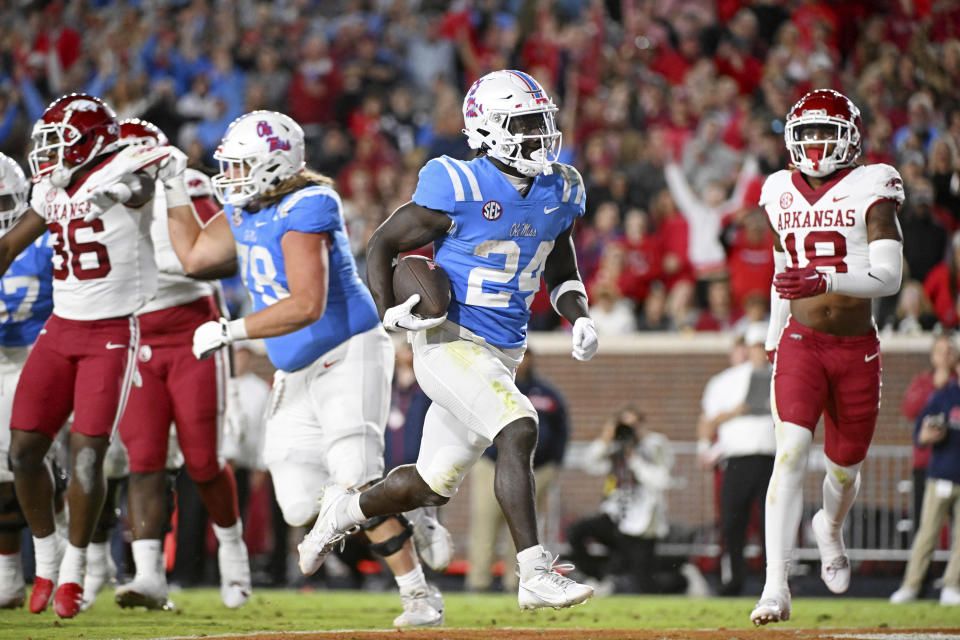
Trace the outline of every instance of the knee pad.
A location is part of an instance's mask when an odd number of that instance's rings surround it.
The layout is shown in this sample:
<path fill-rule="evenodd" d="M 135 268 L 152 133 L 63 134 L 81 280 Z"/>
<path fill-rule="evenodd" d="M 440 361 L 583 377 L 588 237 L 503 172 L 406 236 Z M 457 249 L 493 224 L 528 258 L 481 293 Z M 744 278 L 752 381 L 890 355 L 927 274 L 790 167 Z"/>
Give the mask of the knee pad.
<path fill-rule="evenodd" d="M 288 525 L 294 527 L 307 526 L 315 519 L 319 512 L 319 503 L 316 501 L 297 501 L 295 502 L 279 502 L 284 519 Z"/>
<path fill-rule="evenodd" d="M 4 483 L 5 486 L 0 487 L 0 533 L 16 533 L 28 526 L 19 504 L 12 483 Z"/>
<path fill-rule="evenodd" d="M 375 528 L 390 518 L 395 518 L 400 522 L 403 527 L 403 531 L 386 540 L 376 543 L 371 543 L 369 548 L 372 552 L 383 557 L 386 557 L 394 554 L 401 550 L 404 544 L 413 535 L 413 528 L 409 521 L 402 515 L 395 515 L 376 518 L 369 520 L 360 526 L 366 531 Z M 379 520 L 376 524 L 370 525 L 371 520 Z"/>

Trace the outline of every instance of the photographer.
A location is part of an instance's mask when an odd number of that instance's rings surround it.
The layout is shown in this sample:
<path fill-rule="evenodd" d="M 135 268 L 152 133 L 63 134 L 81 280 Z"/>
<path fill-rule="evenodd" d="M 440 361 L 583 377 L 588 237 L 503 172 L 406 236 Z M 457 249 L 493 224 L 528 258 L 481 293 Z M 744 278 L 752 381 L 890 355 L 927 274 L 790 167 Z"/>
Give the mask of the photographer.
<path fill-rule="evenodd" d="M 916 533 L 901 587 L 890 598 L 891 603 L 899 604 L 916 601 L 945 517 L 960 513 L 960 385 L 954 378 L 943 388 L 932 395 L 917 419 L 914 437 L 916 445 L 930 445 L 931 451 L 919 527 Z M 960 527 L 954 521 L 950 557 L 944 572 L 939 604 L 955 606 L 960 605 Z M 960 362 L 955 367 L 960 375 Z"/>
<path fill-rule="evenodd" d="M 571 558 L 578 568 L 611 589 L 628 592 L 661 593 L 683 592 L 687 585 L 686 579 L 675 569 L 661 570 L 657 565 L 655 554 L 656 541 L 668 533 L 665 492 L 669 486 L 674 456 L 666 436 L 645 429 L 643 413 L 628 405 L 620 410 L 603 428 L 600 437 L 590 444 L 585 455 L 584 467 L 588 472 L 607 475 L 606 490 L 600 513 L 575 522 L 567 529 L 567 540 L 571 547 Z M 587 550 L 590 540 L 608 548 L 608 556 L 601 559 L 590 555 Z"/>

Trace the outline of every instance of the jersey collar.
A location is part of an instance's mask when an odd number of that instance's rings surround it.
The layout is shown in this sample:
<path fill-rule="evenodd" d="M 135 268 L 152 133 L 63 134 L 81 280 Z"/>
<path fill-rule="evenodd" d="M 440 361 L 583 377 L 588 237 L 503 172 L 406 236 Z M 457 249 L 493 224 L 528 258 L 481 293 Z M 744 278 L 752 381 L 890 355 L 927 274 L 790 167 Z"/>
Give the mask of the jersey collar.
<path fill-rule="evenodd" d="M 811 206 L 815 204 L 819 199 L 837 184 L 840 180 L 848 175 L 853 170 L 852 166 L 835 172 L 832 177 L 823 184 L 817 189 L 812 188 L 803 177 L 801 171 L 794 171 L 791 176 L 792 182 L 795 187 Z"/>

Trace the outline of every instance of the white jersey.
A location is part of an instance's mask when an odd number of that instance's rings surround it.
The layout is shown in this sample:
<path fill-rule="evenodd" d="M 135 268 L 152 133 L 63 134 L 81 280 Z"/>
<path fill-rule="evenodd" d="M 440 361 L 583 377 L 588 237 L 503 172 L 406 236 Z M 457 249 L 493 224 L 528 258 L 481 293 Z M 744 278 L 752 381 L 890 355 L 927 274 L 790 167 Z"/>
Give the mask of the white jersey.
<path fill-rule="evenodd" d="M 88 196 L 84 194 L 83 184 L 95 181 L 99 172 L 117 172 L 117 164 L 126 162 L 126 149 L 112 156 L 68 189 L 54 187 L 47 176 L 34 186 L 31 198 L 31 208 L 44 219 L 50 232 L 53 249 L 53 298 L 55 314 L 65 319 L 87 321 L 130 315 L 152 298 L 156 290 L 157 272 L 149 230 L 152 218 L 152 204 L 148 203 L 138 209 L 119 204 L 111 205 L 99 218 L 85 223 L 83 218 L 93 208 Z"/>
<path fill-rule="evenodd" d="M 187 276 L 170 242 L 167 211 L 165 196 L 161 188 L 153 200 L 153 219 L 150 230 L 158 272 L 158 285 L 155 297 L 144 306 L 137 311 L 138 315 L 185 304 L 214 293 L 214 286 L 212 282 L 198 280 Z M 187 183 L 195 179 L 191 174 L 198 174 L 209 183 L 209 178 L 189 168 L 185 177 Z"/>
<path fill-rule="evenodd" d="M 837 177 L 816 190 L 810 187 L 799 172 L 783 170 L 769 176 L 763 185 L 759 204 L 764 208 L 772 227 L 778 234 L 781 245 L 788 256 L 788 265 L 802 268 L 811 264 L 820 272 L 866 271 L 870 267 L 866 223 L 866 215 L 873 205 L 884 200 L 891 200 L 900 205 L 904 200 L 903 182 L 897 170 L 887 164 L 872 164 L 838 172 Z"/>

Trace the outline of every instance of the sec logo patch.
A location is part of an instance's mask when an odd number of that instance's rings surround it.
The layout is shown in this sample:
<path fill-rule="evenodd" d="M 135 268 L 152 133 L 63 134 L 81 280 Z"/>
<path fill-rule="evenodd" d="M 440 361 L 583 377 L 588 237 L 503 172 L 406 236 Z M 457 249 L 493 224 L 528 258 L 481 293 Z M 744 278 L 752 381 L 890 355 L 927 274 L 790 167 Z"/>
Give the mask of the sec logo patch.
<path fill-rule="evenodd" d="M 779 200 L 781 208 L 785 209 L 791 206 L 793 199 L 793 195 L 789 192 L 785 192 L 780 196 L 780 200 Z"/>
<path fill-rule="evenodd" d="M 502 207 L 499 202 L 492 200 L 483 204 L 481 212 L 484 218 L 490 221 L 494 221 L 500 218 L 502 214 Z"/>

